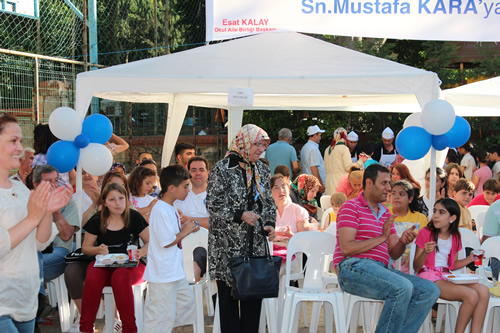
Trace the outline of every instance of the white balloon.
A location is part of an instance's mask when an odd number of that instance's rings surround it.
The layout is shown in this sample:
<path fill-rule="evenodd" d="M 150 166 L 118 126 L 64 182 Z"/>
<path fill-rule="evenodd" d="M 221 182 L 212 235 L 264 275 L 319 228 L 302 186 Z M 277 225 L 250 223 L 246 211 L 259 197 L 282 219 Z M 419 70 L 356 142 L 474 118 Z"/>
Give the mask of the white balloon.
<path fill-rule="evenodd" d="M 95 176 L 99 176 L 103 175 L 111 169 L 113 161 L 113 157 L 109 149 L 105 146 L 101 144 L 94 143 L 90 143 L 87 147 L 80 150 L 80 162 L 83 169 L 88 173 Z"/>
<path fill-rule="evenodd" d="M 455 120 L 455 112 L 453 106 L 448 102 L 440 99 L 436 99 L 429 102 L 425 105 L 422 111 L 421 120 L 423 126 L 426 131 L 433 135 L 441 135 L 446 133 L 453 127 Z"/>
<path fill-rule="evenodd" d="M 419 127 L 423 127 L 421 120 L 421 112 L 417 112 L 409 115 L 405 120 L 403 126 L 403 128 L 405 128 L 413 126 Z"/>
<path fill-rule="evenodd" d="M 62 140 L 73 141 L 75 137 L 81 134 L 82 128 L 82 123 L 76 111 L 68 107 L 59 107 L 52 112 L 49 118 L 49 127 L 52 133 L 58 138 Z"/>

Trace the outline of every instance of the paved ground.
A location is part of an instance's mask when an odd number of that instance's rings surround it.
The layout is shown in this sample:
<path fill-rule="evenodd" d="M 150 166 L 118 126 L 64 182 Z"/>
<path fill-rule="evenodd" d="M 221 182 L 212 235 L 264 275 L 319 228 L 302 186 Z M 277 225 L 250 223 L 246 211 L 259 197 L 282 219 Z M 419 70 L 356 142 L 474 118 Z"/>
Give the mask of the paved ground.
<path fill-rule="evenodd" d="M 40 326 L 42 333 L 61 333 L 59 319 L 57 308 L 54 308 L 51 313 Z M 213 317 L 205 316 L 205 333 L 211 333 L 213 326 Z M 175 333 L 192 333 L 193 331 L 192 326 L 185 326 L 187 327 L 178 328 Z M 104 320 L 102 319 L 96 321 L 96 328 L 95 333 L 101 333 L 104 325 Z M 325 333 L 323 318 L 321 315 L 320 322 L 317 333 Z M 298 333 L 304 333 L 309 332 L 309 329 L 304 326 L 301 319 L 300 327 Z M 309 312 L 312 307 L 309 306 Z M 362 332 L 361 328 L 358 332 Z"/>

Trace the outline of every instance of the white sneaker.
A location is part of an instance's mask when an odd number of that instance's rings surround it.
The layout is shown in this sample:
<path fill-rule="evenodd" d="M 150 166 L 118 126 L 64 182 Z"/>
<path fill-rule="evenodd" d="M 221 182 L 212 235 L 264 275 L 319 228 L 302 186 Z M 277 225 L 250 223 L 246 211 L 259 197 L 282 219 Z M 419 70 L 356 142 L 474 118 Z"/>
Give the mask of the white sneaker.
<path fill-rule="evenodd" d="M 79 327 L 80 321 L 80 316 L 78 316 L 73 325 L 68 331 L 70 333 L 79 333 L 80 331 Z"/>
<path fill-rule="evenodd" d="M 121 333 L 122 331 L 122 322 L 116 318 L 114 318 L 113 327 L 113 332 L 116 333 Z"/>
<path fill-rule="evenodd" d="M 113 333 L 121 333 L 122 331 L 122 323 L 119 319 L 115 318 L 114 317 L 113 324 Z M 105 324 L 102 331 L 104 332 L 106 331 L 106 327 Z M 79 332 L 78 330 L 77 332 Z"/>

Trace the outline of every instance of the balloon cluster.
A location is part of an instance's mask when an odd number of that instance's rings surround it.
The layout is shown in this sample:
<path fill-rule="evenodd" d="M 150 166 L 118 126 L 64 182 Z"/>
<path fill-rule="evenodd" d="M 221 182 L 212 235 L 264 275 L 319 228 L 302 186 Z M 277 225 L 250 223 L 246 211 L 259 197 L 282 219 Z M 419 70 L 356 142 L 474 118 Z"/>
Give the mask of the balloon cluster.
<path fill-rule="evenodd" d="M 86 118 L 82 123 L 77 113 L 73 109 L 66 107 L 60 107 L 52 112 L 49 118 L 49 127 L 52 133 L 61 140 L 54 143 L 50 146 L 47 152 L 47 162 L 54 167 L 61 173 L 69 172 L 80 162 L 83 169 L 88 173 L 95 176 L 99 176 L 104 174 L 111 168 L 113 161 L 113 156 L 107 147 L 103 145 L 111 138 L 113 130 L 111 122 L 106 116 L 99 114 L 94 114 Z"/>
<path fill-rule="evenodd" d="M 446 148 L 456 148 L 461 146 L 467 142 L 471 133 L 471 129 L 469 123 L 462 117 L 456 116 L 452 105 L 446 101 L 437 99 L 427 103 L 421 112 L 414 113 L 407 117 L 404 123 L 403 128 L 398 134 L 396 138 L 396 148 L 400 155 L 409 160 L 416 160 L 425 156 L 431 147 L 437 150 L 443 150 Z"/>

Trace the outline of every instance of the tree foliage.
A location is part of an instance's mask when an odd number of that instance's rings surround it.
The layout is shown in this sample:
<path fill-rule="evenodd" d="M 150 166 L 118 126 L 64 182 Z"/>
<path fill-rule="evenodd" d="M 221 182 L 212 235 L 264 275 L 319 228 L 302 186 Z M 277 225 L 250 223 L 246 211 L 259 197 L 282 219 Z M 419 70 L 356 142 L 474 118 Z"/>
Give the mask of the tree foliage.
<path fill-rule="evenodd" d="M 475 62 L 475 67 L 461 71 L 450 66 L 457 48 L 452 44 L 438 41 L 427 41 L 371 39 L 330 36 L 318 36 L 322 39 L 338 45 L 351 48 L 372 55 L 430 71 L 435 72 L 442 81 L 441 88 L 444 89 L 464 84 L 467 79 L 493 77 L 499 75 L 500 57 L 494 49 L 488 46 L 477 45 L 484 58 Z M 292 129 L 297 148 L 307 141 L 306 129 L 309 125 L 318 124 L 321 128 L 326 130 L 321 143 L 321 148 L 325 147 L 330 141 L 336 128 L 343 127 L 349 131 L 354 130 L 360 135 L 360 142 L 370 142 L 375 143 L 381 141 L 381 133 L 385 127 L 391 127 L 396 134 L 401 130 L 408 113 L 386 113 L 306 111 L 270 111 L 261 110 L 245 112 L 243 119 L 244 123 L 255 123 L 267 131 L 273 141 L 277 140 L 277 134 L 280 128 L 287 127 Z M 500 142 L 500 123 L 496 117 L 466 117 L 472 128 L 471 140 L 478 146 L 483 147 Z"/>

